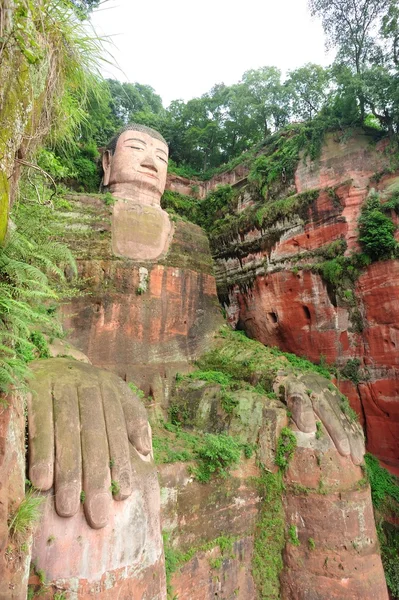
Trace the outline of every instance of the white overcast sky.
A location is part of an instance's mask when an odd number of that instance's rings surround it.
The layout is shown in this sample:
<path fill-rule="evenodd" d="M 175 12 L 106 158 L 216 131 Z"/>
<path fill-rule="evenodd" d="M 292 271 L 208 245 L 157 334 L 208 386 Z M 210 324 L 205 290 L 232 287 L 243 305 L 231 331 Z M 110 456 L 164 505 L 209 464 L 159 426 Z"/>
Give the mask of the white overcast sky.
<path fill-rule="evenodd" d="M 182 99 L 186 101 L 209 91 L 214 84 L 223 82 L 228 85 L 238 82 L 244 71 L 274 64 L 285 73 L 308 62 L 328 65 L 333 57 L 325 54 L 323 30 L 319 21 L 311 18 L 306 0 L 202 0 L 198 2 L 183 0 L 106 0 L 92 16 L 92 22 L 97 34 L 110 37 L 112 44 L 107 44 L 118 68 L 106 66 L 103 70 L 104 77 L 112 77 L 121 81 L 137 82 L 152 86 L 161 97 L 166 108 L 172 99 Z"/>

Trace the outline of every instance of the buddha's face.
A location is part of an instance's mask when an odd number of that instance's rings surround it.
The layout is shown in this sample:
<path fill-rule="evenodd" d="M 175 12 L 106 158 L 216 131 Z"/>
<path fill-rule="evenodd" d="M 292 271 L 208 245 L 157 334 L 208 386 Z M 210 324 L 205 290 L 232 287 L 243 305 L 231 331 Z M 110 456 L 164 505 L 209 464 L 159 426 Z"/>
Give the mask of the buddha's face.
<path fill-rule="evenodd" d="M 114 153 L 106 151 L 103 157 L 104 179 L 104 185 L 109 187 L 111 192 L 116 189 L 132 196 L 143 195 L 151 198 L 158 204 L 165 188 L 168 160 L 168 148 L 165 143 L 144 132 L 133 130 L 129 130 L 122 133 L 118 139 Z"/>

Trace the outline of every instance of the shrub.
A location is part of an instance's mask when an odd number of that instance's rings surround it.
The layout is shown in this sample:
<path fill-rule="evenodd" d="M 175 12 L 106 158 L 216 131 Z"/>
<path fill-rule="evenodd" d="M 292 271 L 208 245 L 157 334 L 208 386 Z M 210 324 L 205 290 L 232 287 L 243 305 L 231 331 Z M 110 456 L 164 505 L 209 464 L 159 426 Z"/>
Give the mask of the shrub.
<path fill-rule="evenodd" d="M 365 253 L 373 260 L 378 260 L 391 257 L 397 245 L 394 235 L 396 227 L 388 216 L 384 215 L 378 195 L 374 193 L 370 195 L 363 208 L 359 221 L 359 241 Z"/>
<path fill-rule="evenodd" d="M 276 452 L 275 462 L 284 473 L 287 469 L 289 464 L 294 454 L 297 444 L 295 435 L 288 427 L 284 427 L 281 432 L 278 440 Z"/>
<path fill-rule="evenodd" d="M 204 445 L 197 451 L 197 455 L 199 462 L 199 466 L 194 468 L 193 471 L 197 479 L 202 482 L 207 482 L 213 474 L 223 477 L 227 476 L 229 469 L 239 461 L 241 453 L 241 445 L 233 438 L 224 434 L 216 435 L 207 433 L 204 437 Z"/>

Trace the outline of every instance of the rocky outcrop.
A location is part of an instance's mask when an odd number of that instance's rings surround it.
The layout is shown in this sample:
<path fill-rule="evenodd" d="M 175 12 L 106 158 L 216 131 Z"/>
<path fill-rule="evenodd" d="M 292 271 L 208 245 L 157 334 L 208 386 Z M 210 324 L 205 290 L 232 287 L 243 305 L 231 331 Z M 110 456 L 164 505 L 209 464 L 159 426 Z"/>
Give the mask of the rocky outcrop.
<path fill-rule="evenodd" d="M 361 428 L 340 410 L 338 390 L 315 372 L 293 374 L 287 362 L 255 343 L 240 343 L 228 337 L 218 346 L 219 360 L 214 363 L 228 374 L 244 366 L 246 380 L 255 382 L 261 373 L 276 373 L 272 386 L 280 399 L 268 397 L 243 386 L 232 392 L 234 408 L 228 415 L 223 408 L 223 391 L 220 384 L 187 378 L 180 383 L 172 399 L 175 418 L 181 418 L 183 431 L 227 432 L 243 442 L 254 444 L 256 458 L 242 459 L 228 479 L 199 483 L 193 475 L 192 465 L 181 463 L 160 465 L 163 525 L 166 532 L 167 554 L 173 567 L 170 574 L 171 593 L 183 599 L 239 598 L 280 597 L 286 600 L 298 599 L 373 598 L 387 600 L 388 596 L 380 556 L 369 487 L 359 464 L 363 461 L 364 444 Z M 217 357 L 213 351 L 204 364 Z"/>
<path fill-rule="evenodd" d="M 384 140 L 375 144 L 364 134 L 358 134 L 341 141 L 336 135 L 328 134 L 319 159 L 314 162 L 301 160 L 295 172 L 296 196 L 289 196 L 285 202 L 293 207 L 261 226 L 255 221 L 238 228 L 238 233 L 214 235 L 213 246 L 219 295 L 224 302 L 230 323 L 244 329 L 252 337 L 262 342 L 308 358 L 316 363 L 323 359 L 345 371 L 346 364 L 358 365 L 363 374 L 339 383 L 366 426 L 368 448 L 393 470 L 399 468 L 399 450 L 397 444 L 397 412 L 398 362 L 396 326 L 399 316 L 399 307 L 396 301 L 397 261 L 381 261 L 364 268 L 355 265 L 349 273 L 336 274 L 335 282 L 323 269 L 323 263 L 343 254 L 349 258 L 359 250 L 357 226 L 362 205 L 371 187 L 377 188 L 384 197 L 389 198 L 389 188 L 398 180 L 395 174 L 382 175 L 391 168 L 391 156 Z M 258 205 L 259 209 L 272 205 L 273 199 Z M 361 273 L 355 281 L 355 270 Z"/>

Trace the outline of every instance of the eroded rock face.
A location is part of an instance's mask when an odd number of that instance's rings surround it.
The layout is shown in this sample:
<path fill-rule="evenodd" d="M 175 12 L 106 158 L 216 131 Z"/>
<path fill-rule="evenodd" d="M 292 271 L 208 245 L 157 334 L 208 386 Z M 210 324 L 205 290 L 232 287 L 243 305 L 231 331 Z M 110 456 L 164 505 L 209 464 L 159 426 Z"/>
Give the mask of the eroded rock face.
<path fill-rule="evenodd" d="M 181 408 L 190 427 L 197 426 L 206 431 L 226 431 L 244 441 L 255 442 L 257 458 L 243 460 L 228 479 L 199 484 L 185 464 L 161 465 L 162 518 L 169 544 L 176 553 L 187 553 L 188 558 L 181 561 L 171 578 L 172 593 L 183 599 L 210 600 L 214 597 L 252 599 L 263 589 L 285 600 L 324 600 L 372 598 L 387 600 L 388 596 L 380 555 L 369 488 L 360 465 L 364 452 L 364 437 L 360 425 L 350 420 L 340 408 L 338 394 L 324 378 L 314 373 L 296 375 L 281 369 L 274 383 L 274 388 L 282 400 L 271 399 L 244 389 L 235 391 L 237 403 L 233 413 L 226 416 L 221 407 L 221 392 L 217 384 L 198 381 L 188 381 L 182 385 L 173 401 L 178 415 Z M 295 440 L 295 447 L 284 475 L 279 474 L 275 460 L 280 437 L 288 425 Z M 277 514 L 267 490 L 272 483 L 271 477 L 283 477 L 280 490 L 281 514 Z M 274 540 L 279 536 L 282 540 L 283 558 L 280 584 L 276 574 L 279 552 L 269 557 Z M 230 550 L 222 552 L 218 544 L 219 535 L 231 541 Z M 259 555 L 259 538 L 268 546 Z M 264 364 L 258 353 L 259 366 Z M 246 362 L 250 356 L 244 351 Z"/>
<path fill-rule="evenodd" d="M 260 474 L 252 459 L 235 472 L 226 480 L 215 480 L 208 484 L 203 484 L 195 481 L 188 471 L 186 464 L 160 465 L 160 475 L 162 506 L 162 519 L 164 528 L 169 534 L 169 544 L 177 550 L 184 553 L 194 549 L 193 556 L 178 568 L 171 578 L 171 587 L 180 600 L 210 600 L 216 597 L 247 599 L 256 597 L 256 591 L 251 569 L 251 563 L 253 555 L 254 531 L 259 510 L 260 498 L 253 478 Z M 219 548 L 218 538 L 225 538 L 228 547 Z M 207 543 L 208 549 L 194 551 Z"/>
<path fill-rule="evenodd" d="M 356 135 L 341 143 L 333 134 L 327 136 L 320 159 L 314 163 L 300 162 L 295 175 L 296 192 L 302 194 L 314 189 L 319 190 L 314 199 L 300 211 L 264 230 L 255 228 L 243 231 L 237 239 L 214 244 L 218 290 L 225 303 L 230 323 L 245 329 L 250 336 L 262 342 L 319 362 L 322 357 L 342 368 L 351 360 L 358 359 L 360 368 L 366 369 L 367 380 L 359 384 L 343 381 L 339 383 L 364 423 L 367 432 L 368 448 L 393 471 L 399 472 L 398 419 L 397 399 L 399 358 L 396 325 L 399 319 L 399 305 L 397 301 L 398 261 L 376 262 L 363 270 L 354 289 L 341 297 L 313 266 L 327 259 L 325 253 L 331 244 L 346 243 L 346 256 L 359 251 L 357 226 L 361 207 L 371 187 L 375 187 L 383 193 L 398 179 L 395 175 L 384 175 L 378 182 L 371 177 L 389 166 L 389 153 L 384 153 L 384 142 L 372 145 L 366 135 Z"/>

